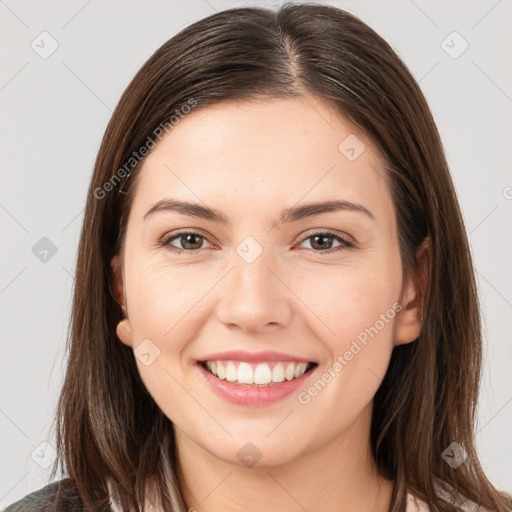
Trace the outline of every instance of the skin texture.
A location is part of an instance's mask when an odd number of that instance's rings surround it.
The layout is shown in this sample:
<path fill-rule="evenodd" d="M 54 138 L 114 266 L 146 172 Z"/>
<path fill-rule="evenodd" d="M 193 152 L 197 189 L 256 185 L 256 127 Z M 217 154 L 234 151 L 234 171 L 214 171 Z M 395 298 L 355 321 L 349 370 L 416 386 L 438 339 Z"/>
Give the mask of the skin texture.
<path fill-rule="evenodd" d="M 143 163 L 128 221 L 124 252 L 112 261 L 117 298 L 125 307 L 126 319 L 117 326 L 118 339 L 135 349 L 147 337 L 159 348 L 160 354 L 148 367 L 136 360 L 141 377 L 160 408 L 175 425 L 180 484 L 188 506 L 201 511 L 234 511 L 249 508 L 253 512 L 272 510 L 301 511 L 386 511 L 389 507 L 393 483 L 377 474 L 369 443 L 372 400 L 387 369 L 394 345 L 414 341 L 419 334 L 421 297 L 412 280 L 403 282 L 394 206 L 379 155 L 373 144 L 320 99 L 309 96 L 299 98 L 225 103 L 191 112 L 163 139 Z M 308 404 L 300 404 L 295 393 L 280 402 L 262 407 L 234 405 L 217 396 L 197 373 L 196 361 L 213 352 L 237 349 L 251 351 L 276 350 L 316 361 L 319 366 L 299 391 L 307 390 L 351 345 L 352 341 L 398 302 L 403 307 Z M 276 223 L 282 209 L 299 204 L 340 199 L 363 205 L 375 218 L 356 211 L 329 212 L 288 223 Z M 144 215 L 154 203 L 170 197 L 216 208 L 231 220 L 228 226 L 174 212 L 158 212 L 144 221 Z M 204 238 L 192 239 L 192 247 L 179 237 L 170 242 L 177 248 L 199 248 L 194 252 L 176 254 L 158 240 L 184 228 L 200 231 Z M 352 162 L 337 147 L 350 134 L 356 134 L 367 149 Z M 262 247 L 262 254 L 249 265 L 235 250 L 249 235 Z M 345 247 L 333 237 L 319 247 L 308 232 L 314 229 L 348 237 L 356 247 Z M 250 441 L 262 455 L 254 467 L 245 466 L 236 453 Z"/>

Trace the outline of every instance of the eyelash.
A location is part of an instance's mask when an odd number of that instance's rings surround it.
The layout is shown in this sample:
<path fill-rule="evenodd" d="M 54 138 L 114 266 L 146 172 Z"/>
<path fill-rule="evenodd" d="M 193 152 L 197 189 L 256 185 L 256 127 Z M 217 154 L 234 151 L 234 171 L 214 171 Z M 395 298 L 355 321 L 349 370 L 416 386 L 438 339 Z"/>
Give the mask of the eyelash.
<path fill-rule="evenodd" d="M 329 254 L 350 248 L 354 248 L 355 244 L 347 238 L 330 231 L 318 231 L 316 232 L 310 233 L 297 243 L 300 245 L 305 241 L 315 236 L 319 236 L 320 235 L 330 237 L 339 242 L 343 245 L 331 249 L 321 250 L 307 249 L 319 254 Z M 195 254 L 202 249 L 180 249 L 170 244 L 170 242 L 184 235 L 192 234 L 204 239 L 208 238 L 201 233 L 193 230 L 185 230 L 169 235 L 171 236 L 165 236 L 156 244 L 160 247 L 166 247 L 176 254 L 179 254 L 185 252 L 191 255 Z"/>

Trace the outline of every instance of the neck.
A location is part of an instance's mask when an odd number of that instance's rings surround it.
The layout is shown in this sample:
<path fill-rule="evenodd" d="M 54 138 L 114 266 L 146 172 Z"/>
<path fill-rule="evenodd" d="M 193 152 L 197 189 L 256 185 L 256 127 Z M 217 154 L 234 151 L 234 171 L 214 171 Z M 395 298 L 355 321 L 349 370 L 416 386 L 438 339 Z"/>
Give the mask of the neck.
<path fill-rule="evenodd" d="M 289 512 L 319 511 L 326 512 L 388 512 L 394 483 L 379 474 L 371 452 L 369 430 L 371 409 L 362 414 L 348 429 L 326 443 L 282 464 L 265 467 L 248 467 L 220 459 L 205 450 L 175 427 L 175 433 L 178 467 L 178 481 L 188 509 L 200 512 L 233 512 L 250 508 L 251 512 L 267 512 L 271 503 L 272 510 L 285 510 Z"/>

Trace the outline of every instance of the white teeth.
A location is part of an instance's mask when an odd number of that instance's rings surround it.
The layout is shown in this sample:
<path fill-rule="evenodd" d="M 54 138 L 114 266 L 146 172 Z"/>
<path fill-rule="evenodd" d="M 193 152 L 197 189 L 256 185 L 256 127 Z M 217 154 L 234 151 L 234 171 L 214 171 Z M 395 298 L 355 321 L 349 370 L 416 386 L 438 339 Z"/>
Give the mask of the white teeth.
<path fill-rule="evenodd" d="M 227 366 L 226 367 L 225 377 L 227 381 L 233 382 L 237 380 L 238 378 L 237 372 L 237 368 L 233 362 L 228 362 Z"/>
<path fill-rule="evenodd" d="M 278 383 L 284 381 L 285 377 L 284 370 L 284 368 L 282 364 L 278 364 L 273 368 L 272 373 L 272 381 Z"/>
<path fill-rule="evenodd" d="M 254 374 L 254 384 L 269 384 L 272 380 L 272 372 L 268 364 L 264 363 L 259 363 L 256 367 Z"/>
<path fill-rule="evenodd" d="M 262 386 L 270 385 L 282 382 L 286 380 L 290 381 L 303 375 L 309 367 L 308 363 L 281 362 L 275 363 L 260 363 L 256 365 L 252 365 L 248 362 L 228 361 L 206 361 L 205 366 L 211 373 L 221 379 L 240 384 Z"/>
<path fill-rule="evenodd" d="M 286 380 L 291 380 L 294 378 L 295 374 L 295 364 L 293 363 L 289 363 L 285 371 L 285 376 Z"/>
<path fill-rule="evenodd" d="M 242 384 L 253 384 L 254 381 L 253 378 L 254 373 L 252 368 L 251 365 L 245 362 L 241 362 L 238 368 L 238 382 Z"/>
<path fill-rule="evenodd" d="M 295 373 L 295 378 L 296 378 L 304 374 L 306 369 L 307 363 L 300 363 L 296 366 Z"/>
<path fill-rule="evenodd" d="M 225 379 L 225 368 L 222 364 L 218 363 L 216 363 L 216 372 L 217 376 L 221 379 Z M 213 372 L 211 368 L 212 374 Z"/>

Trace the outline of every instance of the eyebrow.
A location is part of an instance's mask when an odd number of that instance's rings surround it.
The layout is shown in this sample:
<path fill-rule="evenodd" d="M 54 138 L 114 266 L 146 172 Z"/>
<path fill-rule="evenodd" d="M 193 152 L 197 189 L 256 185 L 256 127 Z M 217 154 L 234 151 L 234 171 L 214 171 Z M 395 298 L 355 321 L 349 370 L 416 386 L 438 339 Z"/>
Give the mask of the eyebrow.
<path fill-rule="evenodd" d="M 375 216 L 366 208 L 359 204 L 343 200 L 332 200 L 330 201 L 309 203 L 303 204 L 282 210 L 280 217 L 279 222 L 286 223 L 297 221 L 304 218 L 331 212 L 340 211 L 353 211 L 362 213 L 375 221 Z M 144 217 L 144 221 L 158 212 L 175 212 L 193 217 L 201 218 L 222 224 L 227 225 L 231 222 L 228 217 L 218 210 L 195 203 L 168 198 L 157 202 L 147 212 Z"/>

